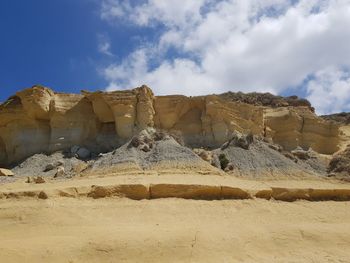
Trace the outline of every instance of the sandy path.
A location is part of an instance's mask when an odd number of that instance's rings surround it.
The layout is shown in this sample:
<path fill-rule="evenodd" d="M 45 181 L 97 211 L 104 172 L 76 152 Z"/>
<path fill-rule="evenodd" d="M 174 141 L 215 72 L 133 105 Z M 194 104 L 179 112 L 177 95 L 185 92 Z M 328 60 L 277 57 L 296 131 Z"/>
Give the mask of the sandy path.
<path fill-rule="evenodd" d="M 28 199 L 16 200 L 0 200 L 0 262 L 350 262 L 350 202 L 318 202 L 298 201 L 293 203 L 262 200 L 202 201 L 175 199 L 167 199 L 135 201 L 121 198 L 87 199 L 56 198 L 45 200 Z"/>

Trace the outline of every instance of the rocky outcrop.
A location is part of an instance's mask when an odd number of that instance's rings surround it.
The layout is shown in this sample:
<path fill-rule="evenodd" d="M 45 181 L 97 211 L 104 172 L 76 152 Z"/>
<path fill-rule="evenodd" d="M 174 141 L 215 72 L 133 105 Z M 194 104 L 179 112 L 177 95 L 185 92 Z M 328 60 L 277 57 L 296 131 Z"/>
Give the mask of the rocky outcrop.
<path fill-rule="evenodd" d="M 337 122 L 337 123 L 345 125 L 349 125 L 350 123 L 350 113 L 346 112 L 343 112 L 339 113 L 327 115 L 325 115 L 319 116 L 322 118 L 326 120 Z"/>
<path fill-rule="evenodd" d="M 10 170 L 2 168 L 0 168 L 0 176 L 14 176 L 14 173 Z"/>
<path fill-rule="evenodd" d="M 339 152 L 334 155 L 329 164 L 328 171 L 330 174 L 331 175 L 339 174 L 348 177 L 350 176 L 350 145 L 348 145 L 345 150 Z"/>
<path fill-rule="evenodd" d="M 274 108 L 276 109 L 269 108 L 265 109 L 264 118 L 264 126 L 265 130 L 264 136 L 272 139 L 276 143 L 280 145 L 287 150 L 293 150 L 299 146 L 306 150 L 310 148 L 320 153 L 327 154 L 332 154 L 338 150 L 339 138 L 339 126 L 335 123 L 326 121 L 316 116 L 315 114 L 304 107 L 286 107 L 282 108 Z"/>
<path fill-rule="evenodd" d="M 40 86 L 35 86 L 17 93 L 0 106 L 0 165 L 9 165 L 37 153 L 51 153 L 59 150 L 68 149 L 75 145 L 87 148 L 93 153 L 110 151 L 125 143 L 145 128 L 151 127 L 181 136 L 185 144 L 192 147 L 217 147 L 231 138 L 234 132 L 249 133 L 270 138 L 288 150 L 294 150 L 298 145 L 306 150 L 310 148 L 321 153 L 330 154 L 338 150 L 338 125 L 321 119 L 313 113 L 310 105 L 303 100 L 292 98 L 283 100 L 268 96 L 249 96 L 242 99 L 234 99 L 226 95 L 216 95 L 189 97 L 179 95 L 163 96 L 154 96 L 152 90 L 146 86 L 140 87 L 132 90 L 108 92 L 90 92 L 84 91 L 80 94 L 69 94 L 57 93 L 48 88 Z"/>
<path fill-rule="evenodd" d="M 277 96 L 270 93 L 259 93 L 255 92 L 251 93 L 233 92 L 228 92 L 220 95 L 222 98 L 233 101 L 237 101 L 258 106 L 265 106 L 274 108 L 281 107 L 286 107 L 291 106 L 296 107 L 300 107 L 300 106 L 309 108 L 314 113 L 314 109 L 309 101 L 305 99 L 301 98 L 297 96 L 291 96 L 287 97 Z"/>

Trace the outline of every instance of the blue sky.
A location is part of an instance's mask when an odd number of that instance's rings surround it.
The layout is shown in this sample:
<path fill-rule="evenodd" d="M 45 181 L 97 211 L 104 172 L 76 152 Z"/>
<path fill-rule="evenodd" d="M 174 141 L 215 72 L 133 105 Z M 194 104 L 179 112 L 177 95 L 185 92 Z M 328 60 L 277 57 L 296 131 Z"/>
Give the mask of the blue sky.
<path fill-rule="evenodd" d="M 57 91 L 78 93 L 83 89 L 93 90 L 106 88 L 108 81 L 99 74 L 99 68 L 106 64 L 120 60 L 126 54 L 130 53 L 142 37 L 151 36 L 150 31 L 124 25 L 112 25 L 100 19 L 100 1 L 86 0 L 5 0 L 0 2 L 0 30 L 1 34 L 0 49 L 0 101 L 3 101 L 18 90 L 37 84 L 41 84 L 52 88 Z M 100 52 L 98 48 L 100 41 L 107 37 L 113 38 L 113 50 L 116 56 L 110 57 Z"/>
<path fill-rule="evenodd" d="M 47 85 L 58 91 L 77 92 L 84 88 L 95 87 L 104 87 L 103 79 L 97 75 L 94 63 L 98 63 L 100 56 L 96 48 L 96 32 L 103 30 L 105 26 L 96 14 L 97 5 L 94 1 L 76 0 L 59 0 L 55 1 L 37 0 L 6 0 L 0 2 L 0 29 L 1 34 L 0 49 L 0 87 L 1 91 L 0 100 L 3 100 L 17 90 L 37 84 Z"/>
<path fill-rule="evenodd" d="M 0 102 L 19 90 L 37 84 L 48 86 L 57 91 L 78 92 L 83 89 L 92 90 L 106 90 L 125 89 L 147 84 L 158 94 L 173 94 L 198 95 L 231 91 L 255 91 L 286 95 L 296 94 L 311 100 L 318 113 L 350 111 L 350 0 L 185 0 L 180 6 L 178 0 L 36 0 L 0 0 Z"/>

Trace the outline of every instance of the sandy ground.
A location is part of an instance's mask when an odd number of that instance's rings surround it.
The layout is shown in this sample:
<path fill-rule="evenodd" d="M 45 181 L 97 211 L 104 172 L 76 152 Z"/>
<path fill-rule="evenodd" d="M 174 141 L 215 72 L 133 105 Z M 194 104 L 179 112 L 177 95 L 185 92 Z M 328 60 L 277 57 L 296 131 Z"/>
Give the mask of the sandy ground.
<path fill-rule="evenodd" d="M 220 185 L 256 190 L 274 187 L 285 187 L 293 189 L 326 189 L 332 191 L 336 189 L 350 189 L 350 184 L 334 180 L 319 179 L 297 180 L 250 180 L 228 176 L 199 175 L 183 174 L 162 175 L 155 173 L 139 175 L 117 175 L 77 178 L 69 180 L 54 180 L 41 184 L 28 184 L 22 179 L 12 183 L 0 185 L 0 193 L 28 193 L 32 191 L 46 191 L 49 199 L 41 200 L 35 196 L 21 195 L 10 195 L 0 199 L 0 262 L 36 262 L 219 262 L 350 262 L 350 202 L 332 201 L 304 201 L 286 202 L 256 198 L 244 200 L 217 200 L 211 201 L 168 198 L 138 201 L 119 197 L 110 197 L 98 199 L 89 198 L 85 195 L 77 195 L 73 198 L 63 197 L 57 194 L 60 190 L 73 188 L 83 192 L 95 185 L 105 186 L 141 184 L 146 186 L 153 184 L 193 184 L 213 186 Z"/>
<path fill-rule="evenodd" d="M 166 199 L 135 201 L 122 198 L 86 199 L 57 198 L 45 200 L 0 200 L 0 262 L 183 262 L 350 262 L 350 202 L 318 202 L 298 201 L 293 203 L 262 200 L 202 201 L 175 199 Z"/>

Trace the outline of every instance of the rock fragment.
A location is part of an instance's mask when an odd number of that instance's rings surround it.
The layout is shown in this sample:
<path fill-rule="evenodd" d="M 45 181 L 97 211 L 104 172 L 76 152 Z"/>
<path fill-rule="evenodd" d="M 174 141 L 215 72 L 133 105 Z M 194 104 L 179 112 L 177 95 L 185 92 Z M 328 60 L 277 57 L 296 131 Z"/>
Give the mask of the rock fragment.
<path fill-rule="evenodd" d="M 39 176 L 38 177 L 34 177 L 33 180 L 34 183 L 39 184 L 45 183 L 45 181 L 43 177 Z"/>
<path fill-rule="evenodd" d="M 291 151 L 292 154 L 298 158 L 304 160 L 306 160 L 310 158 L 309 152 L 304 150 L 300 147 L 297 147 L 295 150 Z"/>
<path fill-rule="evenodd" d="M 48 195 L 43 191 L 41 191 L 38 196 L 39 199 L 48 199 Z"/>
<path fill-rule="evenodd" d="M 10 177 L 14 176 L 14 173 L 10 170 L 4 168 L 0 168 L 0 176 L 12 176 Z"/>
<path fill-rule="evenodd" d="M 64 177 L 66 175 L 64 167 L 60 166 L 57 168 L 57 171 L 54 177 L 55 178 L 60 177 Z"/>

